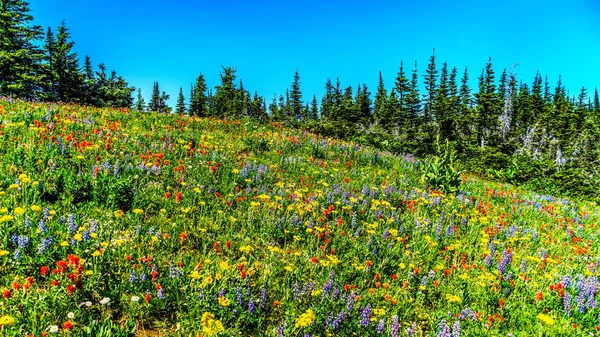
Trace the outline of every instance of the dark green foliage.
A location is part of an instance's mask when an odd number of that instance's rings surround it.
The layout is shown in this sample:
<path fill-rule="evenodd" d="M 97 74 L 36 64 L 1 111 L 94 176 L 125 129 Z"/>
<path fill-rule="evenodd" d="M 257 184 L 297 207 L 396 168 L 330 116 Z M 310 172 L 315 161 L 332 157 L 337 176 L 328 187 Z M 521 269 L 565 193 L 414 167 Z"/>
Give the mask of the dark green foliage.
<path fill-rule="evenodd" d="M 293 121 L 299 121 L 303 119 L 302 110 L 302 104 L 303 106 L 302 97 L 302 93 L 300 87 L 300 77 L 297 68 L 294 75 L 294 79 L 292 84 L 292 88 L 290 94 L 290 116 L 287 118 Z"/>
<path fill-rule="evenodd" d="M 207 101 L 208 101 L 206 93 L 207 87 L 202 72 L 197 78 L 195 83 L 191 92 L 190 102 L 189 115 L 193 116 L 204 117 L 207 115 Z"/>
<path fill-rule="evenodd" d="M 185 103 L 185 98 L 183 94 L 183 90 L 181 86 L 179 92 L 176 107 L 176 111 L 174 111 L 178 114 L 185 114 L 186 110 Z"/>
<path fill-rule="evenodd" d="M 28 2 L 21 0 L 2 0 L 0 6 L 0 96 L 13 96 L 17 98 L 32 99 L 37 98 L 41 93 L 44 86 L 44 71 L 42 65 L 43 53 L 36 45 L 35 41 L 41 38 L 43 34 L 41 27 L 32 25 L 33 17 L 30 13 Z"/>
<path fill-rule="evenodd" d="M 134 107 L 136 111 L 140 111 L 138 112 L 144 111 L 146 104 L 141 92 L 141 88 L 138 88 L 138 93 L 136 102 L 135 107 Z"/>
<path fill-rule="evenodd" d="M 237 88 L 234 82 L 236 78 L 236 69 L 231 67 L 223 67 L 220 74 L 221 84 L 215 87 L 214 102 L 214 110 L 210 110 L 212 115 L 219 118 L 232 117 L 238 112 L 235 111 L 237 94 Z"/>
<path fill-rule="evenodd" d="M 440 189 L 447 193 L 452 193 L 457 192 L 462 182 L 461 175 L 463 173 L 457 166 L 455 161 L 456 157 L 456 152 L 450 148 L 448 141 L 446 143 L 443 154 L 438 139 L 436 146 L 436 154 L 430 156 L 425 160 L 419 163 L 419 169 L 421 173 L 421 180 L 430 187 L 436 189 Z"/>

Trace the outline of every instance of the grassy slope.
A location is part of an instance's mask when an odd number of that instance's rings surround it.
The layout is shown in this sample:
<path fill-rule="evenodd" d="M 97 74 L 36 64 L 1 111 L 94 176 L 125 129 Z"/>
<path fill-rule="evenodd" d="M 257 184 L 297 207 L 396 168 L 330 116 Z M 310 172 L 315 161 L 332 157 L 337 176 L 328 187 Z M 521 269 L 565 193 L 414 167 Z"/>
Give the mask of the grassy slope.
<path fill-rule="evenodd" d="M 253 122 L 212 120 L 66 106 L 0 102 L 0 289 L 3 293 L 0 315 L 15 323 L 0 328 L 2 336 L 40 335 L 56 324 L 62 333 L 74 335 L 128 335 L 136 330 L 164 328 L 175 336 L 213 335 L 223 328 L 222 335 L 275 335 L 282 326 L 286 336 L 370 335 L 394 335 L 397 326 L 401 336 L 412 326 L 417 334 L 432 335 L 460 324 L 462 335 L 588 335 L 598 324 L 596 260 L 598 215 L 595 206 L 530 193 L 504 185 L 466 177 L 460 194 L 448 196 L 423 189 L 414 160 L 272 125 L 262 126 Z M 75 325 L 69 333 L 62 328 L 67 320 Z M 99 304 L 104 297 L 111 299 L 108 305 Z M 572 305 L 563 305 L 570 295 Z M 92 306 L 79 305 L 89 300 Z"/>

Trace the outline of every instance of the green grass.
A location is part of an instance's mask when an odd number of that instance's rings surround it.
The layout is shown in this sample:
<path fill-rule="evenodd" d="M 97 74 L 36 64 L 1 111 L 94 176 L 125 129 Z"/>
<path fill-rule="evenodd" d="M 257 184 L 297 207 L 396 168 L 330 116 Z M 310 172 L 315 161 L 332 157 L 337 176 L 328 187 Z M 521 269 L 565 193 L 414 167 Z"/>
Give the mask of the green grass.
<path fill-rule="evenodd" d="M 0 336 L 52 335 L 54 325 L 63 336 L 133 336 L 141 331 L 158 331 L 175 336 L 277 336 L 280 331 L 287 336 L 405 336 L 411 328 L 416 336 L 435 335 L 460 324 L 461 336 L 501 336 L 590 335 L 599 325 L 597 303 L 598 208 L 594 204 L 550 197 L 465 175 L 456 193 L 448 195 L 426 188 L 416 160 L 276 125 L 260 125 L 250 121 L 203 119 L 63 105 L 1 102 L 0 107 L 0 286 Z"/>

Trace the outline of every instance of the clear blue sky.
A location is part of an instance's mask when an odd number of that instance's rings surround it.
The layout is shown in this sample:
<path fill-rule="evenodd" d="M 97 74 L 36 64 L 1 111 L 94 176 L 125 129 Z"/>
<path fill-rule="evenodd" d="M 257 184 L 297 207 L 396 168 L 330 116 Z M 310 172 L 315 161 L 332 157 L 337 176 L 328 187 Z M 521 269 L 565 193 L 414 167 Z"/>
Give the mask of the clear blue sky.
<path fill-rule="evenodd" d="M 378 71 L 382 71 L 387 87 L 391 87 L 401 59 L 410 68 L 416 59 L 422 75 L 434 47 L 439 65 L 445 61 L 461 70 L 468 65 L 472 87 L 490 55 L 499 78 L 500 72 L 518 62 L 517 75 L 530 83 L 537 70 L 548 76 L 553 87 L 561 73 L 565 84 L 572 94 L 585 85 L 592 94 L 594 87 L 600 87 L 600 0 L 548 0 L 454 1 L 440 0 L 418 1 L 358 1 L 354 0 L 316 1 L 273 1 L 115 0 L 90 1 L 72 0 L 31 0 L 30 5 L 37 25 L 57 27 L 63 18 L 70 30 L 81 58 L 89 54 L 95 66 L 102 62 L 126 78 L 130 84 L 141 88 L 147 101 L 150 95 L 153 81 L 158 81 L 161 88 L 171 95 L 169 105 L 173 106 L 181 85 L 187 98 L 190 85 L 201 71 L 211 87 L 218 84 L 221 65 L 236 67 L 245 87 L 252 93 L 256 90 L 270 102 L 274 93 L 284 93 L 291 84 L 294 72 L 298 67 L 305 101 L 315 93 L 320 100 L 326 79 L 339 77 L 343 86 L 365 82 L 373 94 L 376 90 Z"/>

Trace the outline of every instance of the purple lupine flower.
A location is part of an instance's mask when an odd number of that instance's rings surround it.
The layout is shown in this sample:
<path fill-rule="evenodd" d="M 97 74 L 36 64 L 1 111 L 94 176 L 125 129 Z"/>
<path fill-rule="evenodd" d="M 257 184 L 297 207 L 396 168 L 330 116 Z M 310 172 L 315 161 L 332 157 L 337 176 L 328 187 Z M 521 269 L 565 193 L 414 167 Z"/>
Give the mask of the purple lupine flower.
<path fill-rule="evenodd" d="M 382 233 L 381 239 L 383 240 L 387 239 L 387 238 L 389 235 L 389 227 L 387 227 L 383 230 L 385 231 Z"/>
<path fill-rule="evenodd" d="M 398 315 L 394 315 L 392 318 L 392 321 L 390 330 L 390 336 L 393 337 L 398 337 L 399 335 L 399 320 Z"/>
<path fill-rule="evenodd" d="M 527 261 L 524 259 L 523 259 L 520 267 L 520 271 L 522 272 L 526 272 L 527 266 Z"/>
<path fill-rule="evenodd" d="M 19 260 L 21 257 L 21 253 L 20 249 L 15 249 L 13 256 L 14 261 L 15 260 Z"/>
<path fill-rule="evenodd" d="M 502 256 L 500 263 L 498 266 L 498 270 L 500 274 L 504 274 L 507 268 L 511 266 L 512 260 L 512 252 L 509 250 L 504 250 Z"/>
<path fill-rule="evenodd" d="M 353 291 L 348 298 L 347 303 L 347 304 L 346 308 L 348 312 L 352 312 L 354 308 L 355 300 L 355 294 Z"/>
<path fill-rule="evenodd" d="M 236 303 L 240 306 L 244 305 L 243 304 L 243 295 L 241 289 L 238 287 L 236 287 Z"/>
<path fill-rule="evenodd" d="M 41 234 L 45 234 L 48 230 L 47 226 L 46 225 L 44 220 L 40 220 L 38 224 L 38 229 Z"/>
<path fill-rule="evenodd" d="M 251 315 L 252 314 L 255 312 L 255 302 L 252 298 L 249 300 L 248 307 L 248 311 Z"/>
<path fill-rule="evenodd" d="M 452 337 L 450 328 L 448 325 L 446 320 L 444 319 L 439 323 L 438 328 L 438 332 L 437 337 Z"/>
<path fill-rule="evenodd" d="M 75 222 L 75 216 L 74 214 L 70 214 L 68 218 L 67 224 L 69 233 L 73 233 L 73 232 L 77 231 L 78 227 L 76 223 Z"/>
<path fill-rule="evenodd" d="M 17 242 L 16 243 L 19 249 L 24 249 L 28 246 L 30 241 L 28 237 L 23 235 L 19 235 L 17 238 Z"/>
<path fill-rule="evenodd" d="M 52 236 L 50 236 L 43 239 L 42 240 L 40 244 L 38 244 L 38 253 L 40 254 L 44 254 L 49 247 L 54 243 L 54 240 Z"/>
<path fill-rule="evenodd" d="M 461 329 L 460 321 L 458 320 L 453 324 L 452 329 L 451 337 L 460 337 L 460 333 Z"/>
<path fill-rule="evenodd" d="M 565 313 L 566 316 L 570 316 L 571 314 L 571 297 L 570 293 L 566 292 L 565 293 L 563 299 L 563 306 Z"/>
<path fill-rule="evenodd" d="M 284 331 L 285 325 L 285 321 L 281 324 L 280 324 L 277 330 L 277 337 L 283 337 L 285 336 Z"/>
<path fill-rule="evenodd" d="M 454 225 L 449 225 L 446 230 L 446 237 L 453 237 L 455 234 Z"/>
<path fill-rule="evenodd" d="M 470 319 L 472 320 L 476 320 L 476 313 L 469 307 L 468 307 L 461 311 L 461 312 L 458 318 L 462 320 Z"/>
<path fill-rule="evenodd" d="M 327 297 L 332 290 L 334 284 L 334 280 L 335 274 L 333 270 L 330 272 L 329 279 L 324 285 L 322 290 L 323 292 L 323 297 Z"/>
<path fill-rule="evenodd" d="M 137 275 L 135 271 L 134 271 L 130 274 L 129 281 L 131 283 L 135 283 L 137 279 Z"/>
<path fill-rule="evenodd" d="M 385 330 L 385 324 L 383 320 L 379 320 L 376 331 L 377 331 L 378 334 L 383 334 Z"/>
<path fill-rule="evenodd" d="M 170 269 L 170 278 L 178 278 L 182 276 L 183 274 L 181 270 L 175 266 L 171 266 Z"/>
<path fill-rule="evenodd" d="M 158 290 L 157 295 L 157 297 L 162 300 L 164 300 L 166 296 L 165 295 L 164 289 L 162 287 Z"/>
<path fill-rule="evenodd" d="M 30 219 L 27 217 L 26 216 L 24 223 L 24 227 L 26 228 L 30 228 L 31 224 Z"/>
<path fill-rule="evenodd" d="M 368 305 L 362 309 L 360 314 L 361 318 L 360 324 L 364 327 L 366 327 L 368 326 L 370 322 L 371 312 L 371 306 L 370 304 L 366 304 Z"/>
<path fill-rule="evenodd" d="M 266 288 L 262 288 L 261 293 L 259 300 L 259 308 L 263 309 L 266 305 L 267 301 L 267 293 Z"/>

